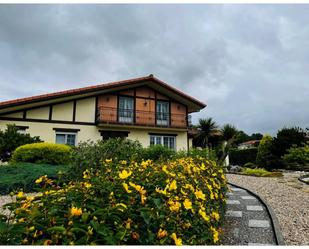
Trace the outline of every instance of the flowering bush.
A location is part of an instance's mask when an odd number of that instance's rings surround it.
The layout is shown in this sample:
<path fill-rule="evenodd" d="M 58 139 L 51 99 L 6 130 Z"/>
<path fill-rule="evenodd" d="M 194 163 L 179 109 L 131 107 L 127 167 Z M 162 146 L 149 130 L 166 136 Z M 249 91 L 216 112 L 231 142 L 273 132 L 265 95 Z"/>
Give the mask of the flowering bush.
<path fill-rule="evenodd" d="M 225 201 L 226 181 L 222 170 L 215 162 L 200 158 L 192 158 L 188 157 L 175 160 L 165 164 L 157 164 L 149 160 L 140 163 L 121 161 L 114 163 L 112 159 L 103 161 L 101 168 L 88 169 L 83 172 L 83 180 L 69 183 L 61 187 L 52 180 L 43 175 L 35 182 L 41 186 L 42 191 L 36 197 L 25 197 L 22 192 L 17 195 L 17 202 L 6 205 L 13 212 L 6 225 L 8 231 L 18 231 L 18 233 L 2 233 L 2 239 L 5 243 L 38 244 L 50 245 L 59 244 L 71 245 L 76 244 L 106 245 L 137 244 L 174 244 L 178 245 L 219 244 L 221 218 L 225 208 Z"/>

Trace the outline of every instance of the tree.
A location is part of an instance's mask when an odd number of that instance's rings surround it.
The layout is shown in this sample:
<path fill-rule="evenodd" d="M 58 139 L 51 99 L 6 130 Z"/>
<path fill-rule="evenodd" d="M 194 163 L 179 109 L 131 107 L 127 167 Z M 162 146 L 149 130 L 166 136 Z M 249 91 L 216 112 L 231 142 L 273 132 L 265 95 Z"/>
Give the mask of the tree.
<path fill-rule="evenodd" d="M 253 140 L 261 140 L 263 138 L 263 134 L 259 133 L 252 133 L 250 137 L 252 141 Z"/>
<path fill-rule="evenodd" d="M 257 165 L 260 167 L 268 169 L 272 168 L 273 165 L 270 165 L 273 163 L 273 159 L 274 159 L 271 151 L 273 140 L 273 138 L 269 135 L 265 134 L 267 135 L 264 135 L 260 142 L 258 149 L 256 161 Z"/>
<path fill-rule="evenodd" d="M 238 131 L 235 126 L 234 126 L 230 124 L 226 124 L 222 127 L 221 131 L 221 135 L 223 140 L 222 149 L 222 155 L 220 159 L 221 162 L 224 162 L 232 145 L 235 141 L 237 139 Z"/>
<path fill-rule="evenodd" d="M 198 129 L 198 133 L 196 138 L 197 142 L 201 147 L 205 148 L 210 146 L 210 139 L 214 137 L 219 135 L 219 130 L 218 126 L 214 120 L 210 117 L 211 118 L 203 119 L 199 119 Z"/>
<path fill-rule="evenodd" d="M 3 161 L 8 161 L 11 156 L 12 152 L 18 147 L 22 145 L 31 143 L 42 142 L 39 138 L 40 137 L 32 137 L 28 134 L 21 134 L 18 129 L 15 125 L 7 125 L 7 127 L 5 131 L 0 131 L 0 160 Z"/>
<path fill-rule="evenodd" d="M 274 139 L 272 148 L 272 152 L 277 158 L 281 158 L 287 151 L 290 148 L 294 145 L 298 146 L 302 146 L 306 141 L 306 133 L 303 129 L 299 127 L 295 127 L 289 128 L 284 127 L 284 128 L 278 131 L 277 135 Z"/>
<path fill-rule="evenodd" d="M 237 137 L 235 142 L 237 145 L 250 140 L 250 136 L 243 131 L 242 130 L 238 132 Z"/>

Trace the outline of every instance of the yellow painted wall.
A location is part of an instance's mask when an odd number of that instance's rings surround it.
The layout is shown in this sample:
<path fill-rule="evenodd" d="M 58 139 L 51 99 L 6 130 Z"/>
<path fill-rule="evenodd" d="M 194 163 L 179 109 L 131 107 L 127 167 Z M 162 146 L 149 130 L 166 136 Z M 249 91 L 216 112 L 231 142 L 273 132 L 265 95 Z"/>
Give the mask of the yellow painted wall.
<path fill-rule="evenodd" d="M 15 121 L 10 121 L 0 120 L 0 130 L 5 130 L 7 124 L 15 124 L 18 126 L 29 126 L 29 129 L 26 129 L 26 133 L 28 133 L 32 136 L 39 136 L 43 141 L 48 142 L 55 143 L 55 132 L 52 128 L 58 128 L 81 129 L 77 134 L 77 143 L 84 141 L 90 140 L 95 141 L 102 139 L 99 130 L 110 130 L 129 131 L 128 138 L 133 140 L 137 140 L 141 143 L 144 148 L 150 146 L 150 137 L 149 133 L 157 133 L 164 134 L 164 132 L 164 131 L 156 129 L 149 129 L 125 128 L 121 129 L 104 127 L 98 127 L 94 125 L 84 125 L 68 124 L 46 123 L 37 122 Z M 176 150 L 187 150 L 187 131 L 170 131 L 165 133 L 168 134 L 177 134 L 176 139 Z"/>
<path fill-rule="evenodd" d="M 30 119 L 41 119 L 48 120 L 49 116 L 49 107 L 41 107 L 43 108 L 32 109 L 27 111 L 26 117 Z"/>
<path fill-rule="evenodd" d="M 7 117 L 18 118 L 23 118 L 23 112 L 17 112 L 19 113 L 14 113 L 3 115 L 3 117 Z"/>
<path fill-rule="evenodd" d="M 77 142 L 85 141 L 90 140 L 96 141 L 97 140 L 102 139 L 97 127 L 92 125 L 76 125 L 66 124 L 46 123 L 34 122 L 14 121 L 10 121 L 0 120 L 0 130 L 4 130 L 6 128 L 6 124 L 15 124 L 18 126 L 29 126 L 29 129 L 26 129 L 26 133 L 28 133 L 32 136 L 40 136 L 40 137 L 43 141 L 48 142 L 55 143 L 55 132 L 52 128 L 61 128 L 80 129 L 80 130 L 77 134 Z"/>
<path fill-rule="evenodd" d="M 76 102 L 76 115 L 75 120 L 79 122 L 94 122 L 95 118 L 95 97 L 91 97 L 93 98 L 90 98 L 79 100 Z"/>
<path fill-rule="evenodd" d="M 52 120 L 70 121 L 72 121 L 73 117 L 73 101 L 71 102 L 64 103 L 62 104 L 54 105 L 53 108 L 52 116 Z"/>

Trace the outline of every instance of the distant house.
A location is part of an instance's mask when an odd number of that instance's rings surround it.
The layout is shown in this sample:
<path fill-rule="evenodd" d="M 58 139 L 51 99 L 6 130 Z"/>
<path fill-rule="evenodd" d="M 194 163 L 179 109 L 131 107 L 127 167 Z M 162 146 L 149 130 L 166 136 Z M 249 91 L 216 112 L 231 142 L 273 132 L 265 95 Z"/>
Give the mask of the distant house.
<path fill-rule="evenodd" d="M 160 144 L 176 150 L 187 150 L 192 144 L 191 134 L 188 134 L 189 120 L 189 114 L 203 109 L 207 105 L 194 98 L 150 75 L 150 76 L 92 86 L 13 100 L 0 102 L 0 129 L 4 130 L 7 124 L 14 124 L 22 131 L 38 137 L 47 142 L 75 145 L 80 141 L 107 139 L 115 137 L 126 137 L 130 139 L 137 140 L 145 147 L 151 145 Z"/>
<path fill-rule="evenodd" d="M 238 145 L 238 149 L 246 149 L 254 147 L 257 147 L 259 144 L 260 140 L 249 140 L 251 141 L 247 141 L 242 143 Z"/>

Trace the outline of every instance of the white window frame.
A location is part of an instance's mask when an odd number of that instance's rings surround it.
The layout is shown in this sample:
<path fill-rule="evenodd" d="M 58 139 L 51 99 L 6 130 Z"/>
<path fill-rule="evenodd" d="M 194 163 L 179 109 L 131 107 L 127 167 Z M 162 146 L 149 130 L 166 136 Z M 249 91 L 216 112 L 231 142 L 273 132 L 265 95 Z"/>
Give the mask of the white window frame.
<path fill-rule="evenodd" d="M 159 137 L 161 142 L 160 145 L 167 147 L 164 144 L 164 138 L 168 138 L 168 146 L 167 148 L 171 149 L 176 150 L 176 136 L 166 135 L 150 135 L 150 146 L 152 146 L 151 141 L 152 138 L 154 138 L 154 144 L 152 145 L 157 145 L 160 143 L 157 143 L 159 139 L 158 139 Z M 174 140 L 174 146 L 172 149 L 170 146 L 170 138 L 173 138 Z"/>
<path fill-rule="evenodd" d="M 68 139 L 68 135 L 75 135 L 75 142 L 74 146 L 76 146 L 77 142 L 77 132 L 64 132 L 56 131 L 55 134 L 55 142 L 57 145 L 57 135 L 65 135 L 65 142 L 64 144 L 68 145 L 67 141 Z"/>

